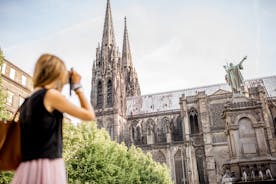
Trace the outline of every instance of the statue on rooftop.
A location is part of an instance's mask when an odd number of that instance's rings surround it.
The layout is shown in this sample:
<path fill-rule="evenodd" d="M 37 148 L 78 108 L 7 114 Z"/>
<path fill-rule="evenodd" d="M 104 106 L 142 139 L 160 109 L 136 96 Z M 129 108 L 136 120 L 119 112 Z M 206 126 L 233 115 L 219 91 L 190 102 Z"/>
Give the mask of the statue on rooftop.
<path fill-rule="evenodd" d="M 244 80 L 242 75 L 240 71 L 241 70 L 243 69 L 243 65 L 242 67 L 243 62 L 247 59 L 247 56 L 246 56 L 238 63 L 240 64 L 235 65 L 231 62 L 228 66 L 228 62 L 227 64 L 223 66 L 227 74 L 225 76 L 226 82 L 231 86 L 232 90 L 235 94 L 238 94 L 242 92 L 242 87 Z"/>

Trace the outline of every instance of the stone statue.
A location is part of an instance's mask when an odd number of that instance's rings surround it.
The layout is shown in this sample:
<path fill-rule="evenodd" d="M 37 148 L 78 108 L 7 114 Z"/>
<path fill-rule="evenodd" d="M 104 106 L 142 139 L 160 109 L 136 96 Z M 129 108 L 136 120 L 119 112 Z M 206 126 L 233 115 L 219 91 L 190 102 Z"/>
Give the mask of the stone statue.
<path fill-rule="evenodd" d="M 236 177 L 235 177 L 233 172 L 231 175 L 231 172 L 229 168 L 227 168 L 222 178 L 221 183 L 222 184 L 231 184 L 236 181 Z"/>
<path fill-rule="evenodd" d="M 242 181 L 248 182 L 247 181 L 247 174 L 245 170 L 246 169 L 243 169 L 242 176 Z"/>
<path fill-rule="evenodd" d="M 241 93 L 241 87 L 243 83 L 244 80 L 242 75 L 241 74 L 240 70 L 243 69 L 242 63 L 247 59 L 247 56 L 246 56 L 238 63 L 240 64 L 234 65 L 231 61 L 230 65 L 224 65 L 224 68 L 227 74 L 225 76 L 226 81 L 231 87 L 233 92 L 236 93 Z"/>
<path fill-rule="evenodd" d="M 263 172 L 262 171 L 260 167 L 259 172 L 259 178 L 260 180 L 264 180 Z"/>
<path fill-rule="evenodd" d="M 254 169 L 252 167 L 251 172 L 251 179 L 254 181 L 256 178 Z"/>
<path fill-rule="evenodd" d="M 266 172 L 266 177 L 272 179 L 273 179 L 273 177 L 269 168 L 267 168 L 265 172 Z"/>

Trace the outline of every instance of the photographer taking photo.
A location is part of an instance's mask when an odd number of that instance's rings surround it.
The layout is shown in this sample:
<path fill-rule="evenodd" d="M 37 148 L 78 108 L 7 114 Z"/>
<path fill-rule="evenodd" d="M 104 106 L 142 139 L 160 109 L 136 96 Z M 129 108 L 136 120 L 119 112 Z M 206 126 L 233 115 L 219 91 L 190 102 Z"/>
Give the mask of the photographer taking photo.
<path fill-rule="evenodd" d="M 63 61 L 59 58 L 53 55 L 47 54 L 43 54 L 36 63 L 33 75 L 33 84 L 34 90 L 30 97 L 27 98 L 21 107 L 19 119 L 21 130 L 21 139 L 22 161 L 18 167 L 12 182 L 14 184 L 27 184 L 38 183 L 61 184 L 67 183 L 64 162 L 62 158 L 62 125 L 63 113 L 67 113 L 72 116 L 87 121 L 92 121 L 96 120 L 94 111 L 91 105 L 84 95 L 82 88 L 80 84 L 81 76 L 74 70 L 68 71 Z M 69 77 L 71 77 L 72 87 L 78 97 L 81 107 L 76 106 L 64 97 L 61 92 L 63 88 L 63 86 L 69 82 Z"/>

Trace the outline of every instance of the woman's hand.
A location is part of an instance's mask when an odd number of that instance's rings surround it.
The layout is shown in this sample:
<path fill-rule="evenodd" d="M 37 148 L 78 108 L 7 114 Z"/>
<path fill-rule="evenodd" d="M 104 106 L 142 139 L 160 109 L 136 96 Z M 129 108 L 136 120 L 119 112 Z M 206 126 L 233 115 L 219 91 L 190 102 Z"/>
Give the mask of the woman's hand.
<path fill-rule="evenodd" d="M 76 71 L 72 69 L 69 73 L 70 77 L 71 75 L 72 84 L 80 84 L 81 78 L 80 74 L 76 72 Z"/>

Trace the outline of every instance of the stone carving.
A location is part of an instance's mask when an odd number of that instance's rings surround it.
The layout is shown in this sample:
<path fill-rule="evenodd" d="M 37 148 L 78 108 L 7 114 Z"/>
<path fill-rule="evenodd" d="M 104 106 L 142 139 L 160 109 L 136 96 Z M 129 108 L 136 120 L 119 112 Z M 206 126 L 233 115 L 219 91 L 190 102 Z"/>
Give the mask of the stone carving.
<path fill-rule="evenodd" d="M 242 175 L 242 181 L 248 182 L 247 181 L 247 174 L 245 170 L 245 168 L 243 168 Z"/>
<path fill-rule="evenodd" d="M 259 170 L 258 175 L 260 180 L 264 180 L 264 176 L 261 168 L 259 168 Z"/>
<path fill-rule="evenodd" d="M 228 168 L 227 167 L 221 181 L 221 184 L 231 184 L 236 181 L 237 181 L 237 179 L 234 172 L 230 172 L 232 171 Z"/>
<path fill-rule="evenodd" d="M 225 78 L 227 82 L 231 87 L 233 92 L 236 93 L 241 93 L 242 89 L 242 87 L 244 80 L 242 75 L 241 74 L 240 70 L 243 69 L 242 63 L 247 59 L 247 56 L 246 56 L 238 63 L 240 64 L 234 65 L 231 61 L 230 65 L 224 65 L 224 68 L 227 74 L 226 73 Z"/>
<path fill-rule="evenodd" d="M 211 128 L 214 129 L 224 129 L 225 127 L 225 123 L 223 119 L 221 117 L 222 112 L 223 114 L 224 107 L 224 103 L 220 103 L 216 104 L 212 104 L 209 106 L 210 110 L 212 125 Z"/>
<path fill-rule="evenodd" d="M 256 179 L 255 172 L 254 168 L 251 168 L 251 179 L 254 180 Z"/>
<path fill-rule="evenodd" d="M 273 179 L 273 177 L 271 173 L 271 170 L 268 168 L 267 167 L 265 173 L 266 171 L 266 178 Z"/>

